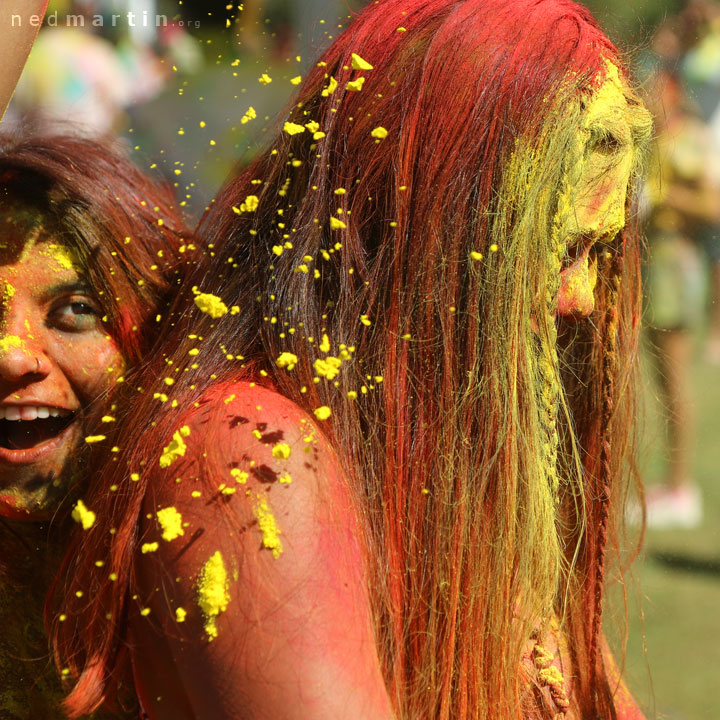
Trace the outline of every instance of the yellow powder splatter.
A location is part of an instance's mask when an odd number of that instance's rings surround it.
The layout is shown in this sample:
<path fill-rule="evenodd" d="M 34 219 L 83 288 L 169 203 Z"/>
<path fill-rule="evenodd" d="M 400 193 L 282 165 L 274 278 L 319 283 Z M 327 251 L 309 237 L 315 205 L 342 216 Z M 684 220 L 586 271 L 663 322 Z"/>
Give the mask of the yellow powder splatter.
<path fill-rule="evenodd" d="M 195 296 L 194 301 L 197 307 L 203 312 L 208 314 L 213 318 L 218 318 L 224 315 L 228 312 L 227 306 L 222 301 L 219 297 L 209 293 L 200 293 Z"/>
<path fill-rule="evenodd" d="M 298 85 L 302 80 L 302 76 L 296 76 L 292 78 L 291 78 L 290 82 L 294 85 Z"/>
<path fill-rule="evenodd" d="M 321 342 L 319 346 L 320 351 L 326 353 L 330 352 L 331 347 L 329 338 L 327 334 L 323 334 Z"/>
<path fill-rule="evenodd" d="M 253 512 L 257 520 L 262 536 L 263 546 L 267 549 L 271 550 L 274 558 L 278 559 L 283 550 L 282 542 L 278 536 L 281 534 L 274 516 L 264 496 L 257 496 L 257 502 L 253 508 Z"/>
<path fill-rule="evenodd" d="M 231 476 L 235 479 L 237 483 L 241 484 L 245 484 L 249 477 L 249 473 L 248 473 L 237 468 L 230 469 Z"/>
<path fill-rule="evenodd" d="M 322 421 L 326 420 L 330 417 L 332 413 L 331 409 L 327 406 L 322 406 L 313 411 L 316 418 Z"/>
<path fill-rule="evenodd" d="M 141 553 L 144 554 L 155 552 L 159 549 L 159 542 L 150 542 L 142 544 L 141 549 Z"/>
<path fill-rule="evenodd" d="M 182 526 L 182 514 L 174 507 L 169 507 L 161 509 L 157 513 L 157 518 L 162 530 L 162 538 L 167 541 L 171 541 L 184 534 L 184 530 Z"/>
<path fill-rule="evenodd" d="M 332 381 L 339 373 L 342 362 L 340 359 L 332 356 L 329 356 L 324 359 L 319 358 L 315 360 L 313 367 L 317 375 Z"/>
<path fill-rule="evenodd" d="M 381 140 L 387 138 L 388 132 L 383 126 L 379 126 L 371 131 L 371 136 L 377 139 Z"/>
<path fill-rule="evenodd" d="M 311 122 L 305 123 L 305 127 L 312 133 L 314 133 L 318 131 L 320 126 L 318 122 L 314 121 L 309 121 Z"/>
<path fill-rule="evenodd" d="M 283 127 L 283 131 L 292 136 L 298 134 L 305 132 L 305 126 L 301 125 L 287 121 Z"/>
<path fill-rule="evenodd" d="M 93 435 L 89 436 L 85 436 L 85 442 L 89 444 L 100 442 L 106 439 L 106 435 Z"/>
<path fill-rule="evenodd" d="M 292 480 L 290 473 L 286 473 L 284 474 L 278 478 L 278 482 L 281 484 L 289 484 L 293 481 Z"/>
<path fill-rule="evenodd" d="M 82 500 L 78 500 L 71 514 L 72 519 L 81 524 L 84 530 L 90 529 L 94 523 L 96 518 L 96 514 L 87 508 Z"/>
<path fill-rule="evenodd" d="M 257 114 L 254 108 L 250 106 L 241 119 L 241 124 L 245 124 L 251 120 L 256 118 Z"/>
<path fill-rule="evenodd" d="M 327 97 L 335 92 L 338 85 L 337 81 L 331 76 L 330 76 L 327 87 L 323 89 L 321 93 L 323 97 Z"/>
<path fill-rule="evenodd" d="M 187 612 L 184 608 L 180 607 L 177 607 L 175 613 L 177 622 L 180 623 L 184 622 L 186 618 Z"/>
<path fill-rule="evenodd" d="M 259 79 L 258 80 L 261 84 L 266 85 L 270 84 L 272 82 L 272 78 L 266 73 L 263 73 Z"/>
<path fill-rule="evenodd" d="M 348 82 L 346 86 L 346 90 L 357 92 L 361 91 L 363 86 L 365 82 L 365 77 L 361 76 L 355 80 Z"/>
<path fill-rule="evenodd" d="M 190 431 L 189 426 L 184 426 L 175 432 L 171 441 L 164 449 L 159 461 L 162 468 L 167 467 L 180 457 L 184 457 L 186 453 L 187 447 L 182 437 L 189 437 Z"/>
<path fill-rule="evenodd" d="M 334 230 L 340 229 L 344 229 L 347 227 L 345 223 L 337 218 L 331 216 L 330 221 L 330 228 Z"/>
<path fill-rule="evenodd" d="M 289 458 L 291 454 L 291 450 L 290 446 L 286 443 L 280 442 L 275 445 L 272 449 L 272 456 L 276 459 L 282 459 L 284 460 Z"/>
<path fill-rule="evenodd" d="M 221 612 L 225 612 L 231 599 L 228 590 L 228 580 L 227 571 L 221 553 L 217 550 L 203 566 L 198 581 L 198 605 L 206 620 L 204 627 L 210 641 L 218 636 L 217 619 Z"/>
<path fill-rule="evenodd" d="M 366 71 L 374 69 L 374 66 L 355 53 L 352 53 L 351 57 L 352 63 L 352 68 L 356 70 L 361 70 Z"/>

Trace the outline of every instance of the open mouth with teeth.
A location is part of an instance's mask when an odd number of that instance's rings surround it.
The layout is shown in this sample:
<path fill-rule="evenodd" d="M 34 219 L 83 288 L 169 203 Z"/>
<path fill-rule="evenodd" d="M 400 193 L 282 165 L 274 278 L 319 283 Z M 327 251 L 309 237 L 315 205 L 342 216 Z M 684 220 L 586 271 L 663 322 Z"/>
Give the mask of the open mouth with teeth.
<path fill-rule="evenodd" d="M 73 422 L 76 414 L 70 411 L 44 407 L 28 408 L 5 407 L 0 409 L 0 448 L 15 450 L 24 450 L 36 447 L 61 435 Z"/>

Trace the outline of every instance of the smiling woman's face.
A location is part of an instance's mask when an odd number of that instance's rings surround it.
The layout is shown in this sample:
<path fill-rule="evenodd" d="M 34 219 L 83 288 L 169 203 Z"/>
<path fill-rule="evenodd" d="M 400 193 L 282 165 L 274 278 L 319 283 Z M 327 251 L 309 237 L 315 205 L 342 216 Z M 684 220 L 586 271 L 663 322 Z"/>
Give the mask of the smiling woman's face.
<path fill-rule="evenodd" d="M 47 234 L 27 231 L 26 226 L 15 224 L 8 215 L 0 215 L 0 515 L 22 518 L 42 518 L 52 513 L 58 501 L 67 491 L 77 467 L 79 451 L 85 443 L 85 411 L 122 371 L 123 361 L 115 342 L 102 328 L 100 307 L 70 251 Z"/>
<path fill-rule="evenodd" d="M 566 189 L 560 199 L 557 222 L 563 239 L 568 249 L 568 257 L 561 275 L 561 284 L 557 299 L 558 315 L 577 318 L 589 317 L 594 308 L 594 291 L 596 276 L 597 243 L 610 243 L 625 224 L 625 206 L 629 183 L 640 143 L 650 136 L 652 122 L 649 114 L 642 106 L 628 103 L 626 87 L 614 65 L 608 61 L 606 79 L 592 97 L 586 109 L 582 126 L 579 130 L 575 151 L 576 158 L 566 177 Z"/>

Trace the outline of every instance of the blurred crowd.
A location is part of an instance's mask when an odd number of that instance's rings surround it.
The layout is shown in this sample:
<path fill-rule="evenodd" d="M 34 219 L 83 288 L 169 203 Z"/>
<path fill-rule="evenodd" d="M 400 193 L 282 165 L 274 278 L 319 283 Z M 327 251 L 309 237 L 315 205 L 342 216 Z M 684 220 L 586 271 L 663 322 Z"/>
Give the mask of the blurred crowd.
<path fill-rule="evenodd" d="M 646 502 L 648 523 L 651 528 L 693 528 L 702 520 L 702 497 L 693 473 L 694 439 L 696 432 L 691 385 L 691 364 L 697 332 L 705 332 L 705 361 L 720 366 L 720 5 L 712 0 L 688 0 L 680 13 L 666 19 L 655 32 L 649 48 L 640 56 L 638 74 L 645 91 L 645 100 L 654 115 L 657 140 L 648 175 L 645 212 L 648 253 L 644 276 L 647 333 L 653 346 L 658 386 L 666 413 L 667 470 L 663 479 L 648 488 Z"/>

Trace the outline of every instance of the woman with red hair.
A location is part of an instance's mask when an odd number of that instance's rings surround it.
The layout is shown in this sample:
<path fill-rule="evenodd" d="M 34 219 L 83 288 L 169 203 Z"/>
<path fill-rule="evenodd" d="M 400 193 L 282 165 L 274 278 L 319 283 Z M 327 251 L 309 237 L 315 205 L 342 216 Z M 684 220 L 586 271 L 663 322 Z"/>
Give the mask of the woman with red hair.
<path fill-rule="evenodd" d="M 58 673 L 49 661 L 47 636 L 43 629 L 43 603 L 77 521 L 86 525 L 93 518 L 77 501 L 94 479 L 88 468 L 90 449 L 103 444 L 103 434 L 89 429 L 114 423 L 115 408 L 107 396 L 152 345 L 152 328 L 167 308 L 167 302 L 184 272 L 187 261 L 179 249 L 191 239 L 172 204 L 171 194 L 156 186 L 121 155 L 101 144 L 61 136 L 19 139 L 0 134 L 0 462 L 0 686 L 0 716 L 27 720 L 60 718 L 62 690 Z"/>
<path fill-rule="evenodd" d="M 72 544 L 49 616 L 57 659 L 71 687 L 65 706 L 72 718 L 136 692 L 149 718 L 386 718 L 421 719 L 640 718 L 604 644 L 600 619 L 609 548 L 618 548 L 631 459 L 632 391 L 639 320 L 638 250 L 632 195 L 652 123 L 631 88 L 616 51 L 584 8 L 568 0 L 378 0 L 359 14 L 304 80 L 283 130 L 268 149 L 226 185 L 200 226 L 209 250 L 174 305 L 177 321 L 163 327 L 162 348 L 116 400 L 128 415 L 116 425 L 117 462 L 108 462 L 83 501 L 98 519 Z"/>

